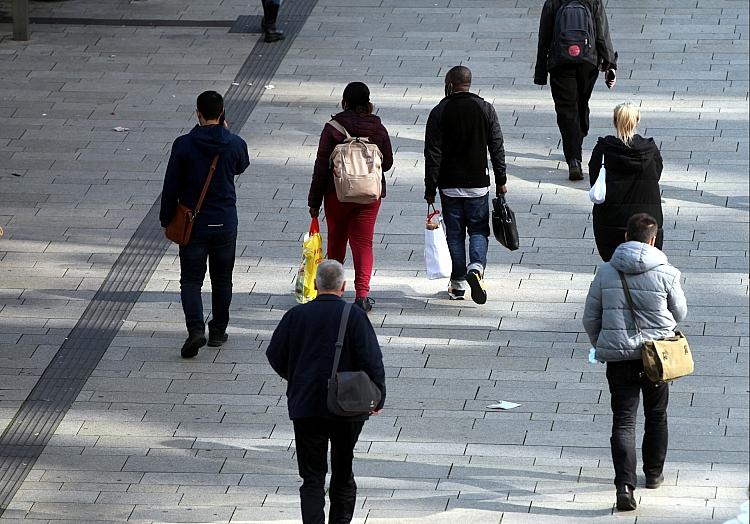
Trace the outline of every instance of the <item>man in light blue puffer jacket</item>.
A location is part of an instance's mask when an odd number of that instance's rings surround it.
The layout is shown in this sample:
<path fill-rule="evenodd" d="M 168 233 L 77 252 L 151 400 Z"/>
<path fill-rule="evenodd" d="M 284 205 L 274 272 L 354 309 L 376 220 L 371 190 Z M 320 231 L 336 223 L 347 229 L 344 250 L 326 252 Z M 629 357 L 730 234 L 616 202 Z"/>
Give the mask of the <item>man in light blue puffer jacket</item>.
<path fill-rule="evenodd" d="M 583 325 L 595 350 L 596 359 L 607 363 L 607 372 L 613 416 L 612 436 L 610 440 L 617 493 L 617 507 L 621 510 L 635 510 L 637 505 L 633 493 L 636 486 L 636 464 L 635 433 L 636 417 L 641 391 L 643 395 L 645 422 L 642 449 L 646 489 L 657 489 L 664 481 L 663 468 L 668 445 L 667 410 L 669 391 L 668 383 L 654 385 L 644 376 L 641 349 L 644 340 L 673 336 L 677 323 L 686 317 L 687 305 L 680 281 L 680 271 L 668 263 L 666 255 L 654 246 L 658 227 L 656 220 L 646 213 L 632 215 L 627 224 L 626 242 L 618 247 L 610 261 L 600 266 L 590 287 L 585 306 Z M 622 286 L 619 273 L 624 274 L 633 299 L 635 311 L 642 333 L 638 333 Z"/>

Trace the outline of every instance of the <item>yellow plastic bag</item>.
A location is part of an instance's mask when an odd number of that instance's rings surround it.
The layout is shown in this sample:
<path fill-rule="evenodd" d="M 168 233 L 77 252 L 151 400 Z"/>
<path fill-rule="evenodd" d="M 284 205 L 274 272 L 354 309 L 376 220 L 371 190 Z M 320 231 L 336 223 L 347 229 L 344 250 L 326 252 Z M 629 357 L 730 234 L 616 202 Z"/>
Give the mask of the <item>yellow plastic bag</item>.
<path fill-rule="evenodd" d="M 303 304 L 316 298 L 317 292 L 315 285 L 315 278 L 318 265 L 321 263 L 323 256 L 323 243 L 317 218 L 312 218 L 309 231 L 305 236 L 303 242 L 303 250 L 302 262 L 298 271 L 295 288 L 295 297 L 298 302 Z"/>

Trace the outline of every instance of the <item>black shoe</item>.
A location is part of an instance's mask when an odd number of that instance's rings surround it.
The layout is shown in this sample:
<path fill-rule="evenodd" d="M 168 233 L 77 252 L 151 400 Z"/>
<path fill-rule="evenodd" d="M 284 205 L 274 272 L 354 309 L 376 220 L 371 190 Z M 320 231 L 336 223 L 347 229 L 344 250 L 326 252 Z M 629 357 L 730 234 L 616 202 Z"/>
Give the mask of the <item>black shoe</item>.
<path fill-rule="evenodd" d="M 369 297 L 362 298 L 355 298 L 354 305 L 360 308 L 367 313 L 371 312 L 374 302 L 374 300 Z"/>
<path fill-rule="evenodd" d="M 484 304 L 487 300 L 487 295 L 481 275 L 478 270 L 470 270 L 467 274 L 466 279 L 471 289 L 471 296 L 473 301 L 478 304 Z"/>
<path fill-rule="evenodd" d="M 203 331 L 195 331 L 190 333 L 181 349 L 181 356 L 186 359 L 195 357 L 198 353 L 199 349 L 205 345 L 207 341 Z"/>
<path fill-rule="evenodd" d="M 284 33 L 276 28 L 275 24 L 268 24 L 264 31 L 265 33 L 264 40 L 267 44 L 286 39 Z"/>
<path fill-rule="evenodd" d="M 646 477 L 645 487 L 648 489 L 657 489 L 663 484 L 664 480 L 664 476 L 665 475 L 661 474 L 656 477 Z"/>
<path fill-rule="evenodd" d="M 228 339 L 228 334 L 224 331 L 215 331 L 209 330 L 209 335 L 207 345 L 210 347 L 219 347 L 223 345 Z"/>
<path fill-rule="evenodd" d="M 568 162 L 569 170 L 569 180 L 574 181 L 580 181 L 584 179 L 580 160 L 574 159 Z"/>
<path fill-rule="evenodd" d="M 616 506 L 619 511 L 633 511 L 638 507 L 633 492 L 633 488 L 626 484 L 617 485 L 616 500 Z"/>

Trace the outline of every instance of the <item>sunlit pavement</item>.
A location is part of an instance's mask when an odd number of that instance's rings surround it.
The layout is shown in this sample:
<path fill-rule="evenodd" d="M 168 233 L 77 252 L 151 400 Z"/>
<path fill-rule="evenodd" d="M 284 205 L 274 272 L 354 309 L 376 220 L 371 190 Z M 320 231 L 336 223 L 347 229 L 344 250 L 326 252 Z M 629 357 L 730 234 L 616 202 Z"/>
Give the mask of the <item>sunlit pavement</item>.
<path fill-rule="evenodd" d="M 719 523 L 735 516 L 748 486 L 748 6 L 733 0 L 608 2 L 607 10 L 619 59 L 618 84 L 611 93 L 599 82 L 592 99 L 592 129 L 584 147 L 586 157 L 598 136 L 609 134 L 612 107 L 625 99 L 642 106 L 641 134 L 655 137 L 664 157 L 665 252 L 682 273 L 691 313 L 683 326 L 696 358 L 696 374 L 674 383 L 670 397 L 670 450 L 662 489 L 637 489 L 638 511 L 616 513 L 609 446 L 609 399 L 603 367 L 587 363 L 588 344 L 580 322 L 585 296 L 599 259 L 593 241 L 587 183 L 567 181 L 549 89 L 531 85 L 540 0 L 319 0 L 240 131 L 250 146 L 252 165 L 238 180 L 240 223 L 230 339 L 222 350 L 203 348 L 194 360 L 182 361 L 178 352 L 185 335 L 179 298 L 179 267 L 174 246 L 162 258 L 104 356 L 13 499 L 0 522 L 299 522 L 298 487 L 292 428 L 286 414 L 283 383 L 265 362 L 264 350 L 277 321 L 294 302 L 291 292 L 300 257 L 300 239 L 308 224 L 306 197 L 320 129 L 337 107 L 345 83 L 358 79 L 369 84 L 376 109 L 391 134 L 396 156 L 376 229 L 372 321 L 381 340 L 389 377 L 386 410 L 366 425 L 354 461 L 359 493 L 355 523 Z M 228 25 L 170 24 L 164 21 L 234 21 L 238 16 L 259 14 L 260 6 L 242 0 L 32 2 L 32 16 L 155 21 L 150 25 L 34 25 L 28 44 L 9 40 L 10 24 L 0 25 L 0 408 L 0 427 L 7 427 L 105 279 L 112 266 L 158 196 L 172 139 L 192 127 L 195 96 L 201 91 L 238 89 L 242 63 L 265 60 L 253 49 L 259 34 L 228 33 Z M 446 282 L 426 280 L 422 251 L 424 217 L 422 141 L 427 114 L 442 96 L 442 75 L 459 61 L 473 69 L 475 91 L 495 104 L 504 133 L 509 175 L 508 200 L 519 220 L 522 248 L 512 254 L 492 240 L 487 271 L 488 304 L 447 301 Z M 521 404 L 513 410 L 491 413 L 485 406 L 501 399 Z"/>

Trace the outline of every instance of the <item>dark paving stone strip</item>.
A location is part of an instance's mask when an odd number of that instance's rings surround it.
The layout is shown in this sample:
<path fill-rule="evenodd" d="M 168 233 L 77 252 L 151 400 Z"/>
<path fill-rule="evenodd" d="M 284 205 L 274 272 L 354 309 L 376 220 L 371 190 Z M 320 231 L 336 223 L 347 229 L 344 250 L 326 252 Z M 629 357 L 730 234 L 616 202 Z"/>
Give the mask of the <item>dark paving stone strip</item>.
<path fill-rule="evenodd" d="M 154 19 L 118 19 L 90 18 L 42 17 L 30 17 L 30 24 L 51 25 L 76 25 L 99 26 L 126 26 L 149 27 L 199 27 L 210 28 L 233 27 L 237 21 L 227 20 L 182 20 Z M 12 18 L 9 16 L 0 16 L 0 23 L 12 23 Z M 257 19 L 260 20 L 260 16 L 256 16 Z"/>
<path fill-rule="evenodd" d="M 53 435 L 56 429 L 101 359 L 135 304 L 169 245 L 162 233 L 158 219 L 160 200 L 158 197 L 113 266 L 99 289 L 79 320 L 14 417 L 0 437 L 0 518 Z M 280 24 L 287 33 L 287 40 L 271 44 L 258 41 L 238 73 L 234 83 L 225 96 L 228 119 L 235 130 L 239 131 L 246 122 L 264 90 L 317 1 L 306 0 L 296 3 Z M 256 22 L 244 19 L 245 28 Z"/>

